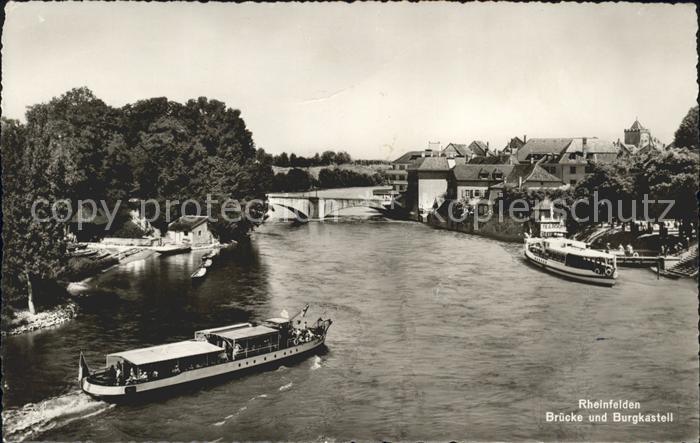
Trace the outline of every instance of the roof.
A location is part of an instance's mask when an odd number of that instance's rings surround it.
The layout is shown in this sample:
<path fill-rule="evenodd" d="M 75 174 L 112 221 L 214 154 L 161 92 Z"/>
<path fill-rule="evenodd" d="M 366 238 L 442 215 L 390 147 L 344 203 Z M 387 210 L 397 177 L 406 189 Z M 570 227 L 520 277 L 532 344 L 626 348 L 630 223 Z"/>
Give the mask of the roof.
<path fill-rule="evenodd" d="M 522 162 L 527 160 L 530 155 L 558 154 L 559 155 L 571 144 L 572 140 L 571 138 L 534 138 L 527 141 L 517 152 L 518 161 Z"/>
<path fill-rule="evenodd" d="M 472 141 L 468 147 L 475 155 L 485 155 L 488 149 L 488 148 L 487 144 L 481 141 L 477 140 L 476 141 Z"/>
<path fill-rule="evenodd" d="M 447 157 L 426 157 L 417 168 L 420 171 L 446 171 L 451 169 Z"/>
<path fill-rule="evenodd" d="M 631 125 L 630 130 L 639 131 L 647 129 L 645 128 L 644 128 L 640 122 L 639 123 L 638 119 L 635 119 L 634 123 Z"/>
<path fill-rule="evenodd" d="M 482 165 L 474 164 L 469 164 L 465 165 L 458 165 L 453 170 L 454 177 L 458 181 L 502 182 L 513 184 L 519 183 L 521 177 L 524 183 L 530 181 L 534 182 L 563 183 L 559 178 L 549 173 L 536 164 L 501 165 L 487 164 Z M 497 171 L 503 174 L 501 179 L 496 179 L 494 175 Z"/>
<path fill-rule="evenodd" d="M 517 157 L 513 154 L 503 153 L 494 154 L 489 154 L 485 156 L 476 156 L 470 159 L 468 163 L 471 164 L 509 164 L 513 165 L 518 163 Z"/>
<path fill-rule="evenodd" d="M 278 324 L 282 324 L 287 323 L 291 320 L 288 318 L 275 317 L 275 318 L 266 319 L 266 320 L 264 321 Z"/>
<path fill-rule="evenodd" d="M 437 150 L 428 149 L 422 150 L 409 151 L 404 154 L 391 163 L 409 163 L 414 160 L 418 158 L 429 157 L 438 157 L 441 155 L 441 151 Z"/>
<path fill-rule="evenodd" d="M 173 222 L 168 225 L 168 231 L 189 231 L 202 224 L 207 222 L 208 218 L 205 216 L 197 216 L 185 215 Z"/>
<path fill-rule="evenodd" d="M 457 165 L 453 170 L 453 174 L 456 180 L 461 181 L 495 181 L 493 177 L 494 172 L 499 171 L 503 173 L 503 177 L 507 177 L 512 171 L 515 165 L 486 164 L 484 165 L 474 164 L 467 164 L 463 165 Z M 480 178 L 480 173 L 484 173 L 488 173 L 488 177 Z"/>
<path fill-rule="evenodd" d="M 275 329 L 264 326 L 255 326 L 251 327 L 215 333 L 212 334 L 214 335 L 229 339 L 234 340 L 268 334 L 277 333 L 279 332 Z"/>
<path fill-rule="evenodd" d="M 594 137 L 594 138 L 586 138 L 586 149 L 588 153 L 593 153 L 600 154 L 604 153 L 609 154 L 617 154 L 619 149 L 613 142 L 599 139 Z M 564 152 L 566 153 L 583 152 L 583 138 L 574 138 Z"/>
<path fill-rule="evenodd" d="M 416 158 L 416 157 L 420 157 L 424 151 L 423 151 L 417 150 L 419 151 L 409 151 L 404 154 L 392 162 L 395 163 L 407 163 Z"/>
<path fill-rule="evenodd" d="M 471 151 L 466 144 L 462 144 L 450 143 L 443 149 L 443 152 L 450 147 L 454 148 L 457 152 L 459 155 L 464 156 L 471 154 Z"/>
<path fill-rule="evenodd" d="M 120 357 L 138 366 L 153 363 L 187 357 L 223 351 L 224 349 L 204 341 L 187 340 L 189 341 L 184 341 L 127 351 L 110 354 L 106 357 Z"/>

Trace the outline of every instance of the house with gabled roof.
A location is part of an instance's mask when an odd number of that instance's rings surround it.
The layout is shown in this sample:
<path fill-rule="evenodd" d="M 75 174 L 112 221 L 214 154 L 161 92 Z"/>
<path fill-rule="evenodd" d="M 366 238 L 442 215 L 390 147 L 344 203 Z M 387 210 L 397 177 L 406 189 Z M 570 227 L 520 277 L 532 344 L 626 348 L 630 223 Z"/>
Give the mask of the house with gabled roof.
<path fill-rule="evenodd" d="M 525 189 L 559 188 L 566 185 L 557 177 L 552 175 L 536 164 L 499 165 L 493 164 L 466 164 L 454 166 L 448 181 L 448 189 L 447 194 L 449 198 L 461 200 L 473 203 L 482 199 L 492 200 L 502 194 L 504 186 L 513 186 Z"/>
<path fill-rule="evenodd" d="M 407 152 L 392 162 L 392 168 L 384 171 L 384 175 L 389 185 L 391 185 L 394 192 L 399 193 L 406 192 L 408 187 L 408 168 L 421 158 L 441 156 L 441 152 L 428 149 L 424 150 L 416 150 Z"/>
<path fill-rule="evenodd" d="M 442 151 L 442 155 L 443 155 L 449 158 L 466 158 L 468 162 L 471 159 L 476 157 L 485 156 L 489 149 L 488 143 L 486 143 L 479 141 L 473 141 L 469 144 L 465 144 L 449 143 Z"/>
<path fill-rule="evenodd" d="M 577 138 L 534 138 L 529 140 L 518 151 L 516 155 L 518 160 L 522 164 L 539 164 L 544 170 L 557 177 L 567 184 L 574 185 L 581 181 L 589 171 L 587 167 L 590 162 L 610 163 L 616 159 L 620 152 L 620 147 L 614 143 L 594 137 L 581 137 Z"/>

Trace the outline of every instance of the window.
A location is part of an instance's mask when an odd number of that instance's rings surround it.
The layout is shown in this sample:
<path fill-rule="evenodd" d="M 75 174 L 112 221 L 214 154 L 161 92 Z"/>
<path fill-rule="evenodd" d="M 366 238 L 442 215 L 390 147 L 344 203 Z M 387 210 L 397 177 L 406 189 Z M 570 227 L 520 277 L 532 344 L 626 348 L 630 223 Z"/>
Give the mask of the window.
<path fill-rule="evenodd" d="M 570 166 L 569 171 L 570 169 L 570 174 L 576 174 L 576 166 Z"/>
<path fill-rule="evenodd" d="M 202 234 L 202 230 L 200 230 L 202 229 L 198 230 L 198 236 L 201 236 Z"/>
<path fill-rule="evenodd" d="M 569 155 L 569 159 L 571 160 L 575 160 L 576 156 L 576 153 L 570 153 Z"/>
<path fill-rule="evenodd" d="M 574 185 L 576 185 L 577 181 L 575 180 L 570 180 L 570 184 L 573 186 Z"/>

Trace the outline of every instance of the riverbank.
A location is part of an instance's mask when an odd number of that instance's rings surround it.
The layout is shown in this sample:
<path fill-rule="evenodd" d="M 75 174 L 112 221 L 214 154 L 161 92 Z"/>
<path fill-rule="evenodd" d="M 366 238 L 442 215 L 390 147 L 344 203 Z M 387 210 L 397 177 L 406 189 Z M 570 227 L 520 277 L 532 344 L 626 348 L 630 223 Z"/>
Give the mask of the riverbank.
<path fill-rule="evenodd" d="M 32 314 L 27 310 L 17 311 L 14 318 L 9 321 L 7 332 L 3 331 L 3 335 L 17 335 L 58 326 L 76 317 L 78 312 L 78 308 L 76 304 L 71 301 L 48 310 Z"/>

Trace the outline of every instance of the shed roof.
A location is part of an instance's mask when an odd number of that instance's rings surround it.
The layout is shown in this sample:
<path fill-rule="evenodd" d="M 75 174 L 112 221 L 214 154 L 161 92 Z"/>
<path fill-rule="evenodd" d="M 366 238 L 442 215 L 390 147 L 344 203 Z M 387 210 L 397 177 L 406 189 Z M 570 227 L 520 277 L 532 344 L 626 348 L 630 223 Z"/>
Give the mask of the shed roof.
<path fill-rule="evenodd" d="M 189 341 L 184 341 L 144 348 L 126 351 L 110 354 L 106 357 L 120 357 L 138 366 L 147 364 L 206 354 L 224 351 L 224 349 L 204 341 L 187 340 Z"/>
<path fill-rule="evenodd" d="M 275 329 L 264 326 L 253 326 L 253 327 L 237 329 L 218 333 L 212 333 L 214 335 L 234 340 L 251 337 L 263 335 L 267 334 L 278 333 L 279 332 Z"/>

